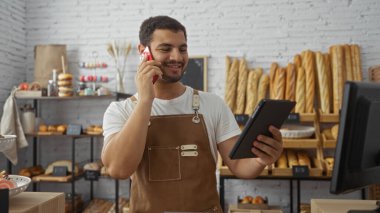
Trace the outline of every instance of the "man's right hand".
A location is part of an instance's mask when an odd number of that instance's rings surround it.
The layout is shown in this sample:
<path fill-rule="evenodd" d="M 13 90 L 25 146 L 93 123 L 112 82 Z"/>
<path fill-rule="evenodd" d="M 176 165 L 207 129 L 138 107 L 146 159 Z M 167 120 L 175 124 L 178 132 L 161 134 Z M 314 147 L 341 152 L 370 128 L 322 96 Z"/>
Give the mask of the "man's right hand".
<path fill-rule="evenodd" d="M 161 77 L 162 79 L 161 62 L 153 60 L 149 61 L 148 62 L 146 58 L 144 58 L 139 65 L 135 80 L 136 85 L 139 96 L 139 100 L 144 101 L 152 101 L 155 97 L 154 93 L 152 80 L 155 75 L 158 75 L 160 79 Z"/>

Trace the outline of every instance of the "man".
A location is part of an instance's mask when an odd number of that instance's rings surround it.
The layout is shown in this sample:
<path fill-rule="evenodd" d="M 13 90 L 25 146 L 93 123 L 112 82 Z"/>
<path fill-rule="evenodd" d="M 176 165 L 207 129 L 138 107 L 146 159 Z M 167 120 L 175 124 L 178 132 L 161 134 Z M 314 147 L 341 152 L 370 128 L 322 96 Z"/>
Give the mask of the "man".
<path fill-rule="evenodd" d="M 213 94 L 194 90 L 180 82 L 188 62 L 187 37 L 185 27 L 175 19 L 165 16 L 156 16 L 145 20 L 140 27 L 138 51 L 142 53 L 146 47 L 149 47 L 154 59 L 150 61 L 144 59 L 139 65 L 135 79 L 137 94 L 124 101 L 112 103 L 104 114 L 104 131 L 105 141 L 102 154 L 102 160 L 111 176 L 122 179 L 132 176 L 131 199 L 131 212 L 222 212 L 216 188 L 216 179 L 215 175 L 217 154 L 217 149 L 226 164 L 235 175 L 241 178 L 253 178 L 260 174 L 264 167 L 276 161 L 282 151 L 282 138 L 278 129 L 270 126 L 270 131 L 275 137 L 259 136 L 253 143 L 252 152 L 260 158 L 232 160 L 227 156 L 237 140 L 240 130 L 231 111 L 219 97 Z M 152 80 L 157 74 L 159 78 L 153 85 Z"/>

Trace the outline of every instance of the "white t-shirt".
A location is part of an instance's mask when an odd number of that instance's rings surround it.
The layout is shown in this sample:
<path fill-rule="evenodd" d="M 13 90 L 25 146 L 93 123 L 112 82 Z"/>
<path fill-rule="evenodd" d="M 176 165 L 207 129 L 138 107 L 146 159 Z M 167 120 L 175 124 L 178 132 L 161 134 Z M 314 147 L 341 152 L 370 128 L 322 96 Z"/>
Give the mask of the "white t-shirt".
<path fill-rule="evenodd" d="M 215 94 L 199 91 L 200 103 L 199 113 L 202 114 L 206 125 L 211 151 L 216 162 L 217 160 L 217 144 L 241 133 L 241 131 L 231 111 L 221 98 Z M 104 115 L 103 124 L 103 131 L 104 139 L 103 152 L 107 145 L 109 136 L 120 131 L 132 112 L 135 104 L 129 98 L 125 100 L 117 102 L 112 102 L 107 109 Z M 151 116 L 164 115 L 187 114 L 193 114 L 192 104 L 193 88 L 186 86 L 185 92 L 180 96 L 170 100 L 154 99 L 151 114 Z M 133 95 L 138 99 L 138 94 Z"/>

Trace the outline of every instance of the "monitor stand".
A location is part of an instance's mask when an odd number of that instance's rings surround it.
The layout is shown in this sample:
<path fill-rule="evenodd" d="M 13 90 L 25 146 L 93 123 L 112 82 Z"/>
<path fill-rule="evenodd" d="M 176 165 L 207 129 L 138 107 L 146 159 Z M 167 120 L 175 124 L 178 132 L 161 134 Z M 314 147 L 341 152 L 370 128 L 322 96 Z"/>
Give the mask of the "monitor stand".
<path fill-rule="evenodd" d="M 380 201 L 379 199 L 376 203 L 376 205 L 379 206 L 375 209 L 371 210 L 349 210 L 348 213 L 380 213 Z"/>

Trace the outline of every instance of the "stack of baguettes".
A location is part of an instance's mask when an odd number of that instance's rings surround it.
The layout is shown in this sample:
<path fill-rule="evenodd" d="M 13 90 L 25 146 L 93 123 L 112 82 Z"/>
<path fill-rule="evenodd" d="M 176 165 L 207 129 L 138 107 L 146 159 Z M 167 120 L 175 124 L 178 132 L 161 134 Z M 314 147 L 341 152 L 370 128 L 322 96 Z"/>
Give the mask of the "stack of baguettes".
<path fill-rule="evenodd" d="M 250 69 L 247 64 L 246 60 L 244 58 L 240 59 L 235 58 L 231 61 L 230 57 L 226 56 L 226 83 L 225 100 L 228 106 L 230 107 L 234 114 L 244 114 L 251 115 L 253 112 L 256 106 L 261 100 L 261 99 L 266 98 L 269 84 L 269 76 L 263 73 L 262 68 Z"/>
<path fill-rule="evenodd" d="M 250 115 L 260 100 L 267 97 L 267 91 L 269 86 L 269 98 L 296 101 L 295 113 L 313 113 L 316 106 L 320 109 L 321 113 L 326 114 L 338 114 L 341 106 L 343 94 L 344 81 L 362 81 L 362 76 L 360 50 L 359 46 L 355 44 L 350 45 L 345 44 L 343 45 L 334 45 L 329 48 L 329 53 L 314 52 L 310 50 L 306 50 L 294 56 L 293 63 L 289 63 L 286 67 L 280 67 L 276 62 L 272 63 L 269 72 L 269 76 L 263 73 L 262 68 L 249 69 L 244 58 L 240 60 L 236 58 L 231 61 L 230 57 L 226 56 L 226 84 L 225 101 L 235 114 L 245 114 Z"/>

